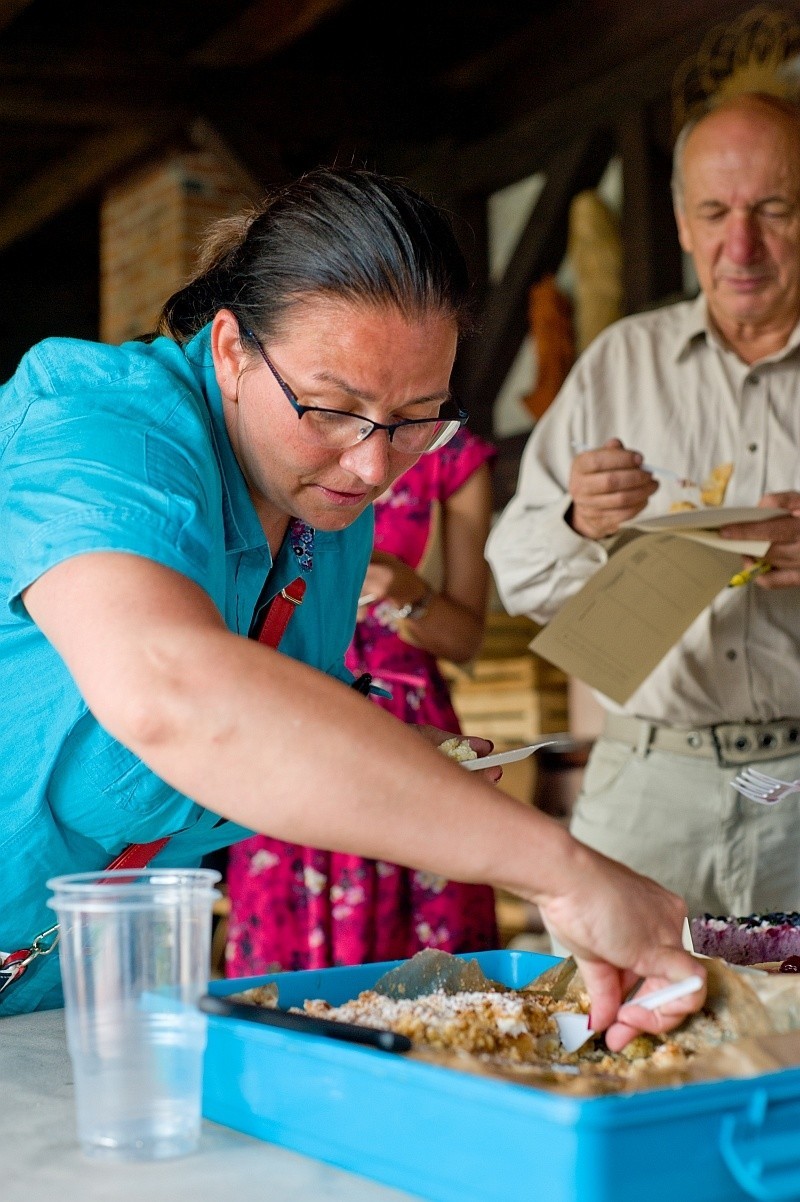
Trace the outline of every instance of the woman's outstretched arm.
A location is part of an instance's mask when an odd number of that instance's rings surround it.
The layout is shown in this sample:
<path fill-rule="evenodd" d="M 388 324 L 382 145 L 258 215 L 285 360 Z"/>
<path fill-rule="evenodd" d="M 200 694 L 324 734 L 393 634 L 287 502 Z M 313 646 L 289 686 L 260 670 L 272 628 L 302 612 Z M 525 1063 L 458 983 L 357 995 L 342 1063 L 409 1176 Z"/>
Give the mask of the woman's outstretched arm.
<path fill-rule="evenodd" d="M 638 976 L 651 978 L 656 985 L 703 969 L 680 947 L 684 907 L 680 899 L 576 842 L 560 825 L 449 761 L 412 730 L 338 682 L 271 649 L 230 633 L 207 595 L 191 581 L 155 563 L 129 554 L 91 553 L 69 559 L 41 576 L 24 594 L 28 613 L 62 656 L 95 718 L 164 780 L 199 803 L 250 828 L 287 840 L 342 850 L 436 872 L 456 880 L 486 883 L 509 890 L 540 905 L 552 931 L 580 960 L 592 998 L 592 1021 L 598 1031 L 613 1024 L 624 994 Z M 695 995 L 674 1004 L 674 1023 L 703 1000 Z M 609 1037 L 625 1043 L 633 1030 L 620 1024 Z M 643 1028 L 656 1030 L 661 1018 L 641 1012 Z"/>

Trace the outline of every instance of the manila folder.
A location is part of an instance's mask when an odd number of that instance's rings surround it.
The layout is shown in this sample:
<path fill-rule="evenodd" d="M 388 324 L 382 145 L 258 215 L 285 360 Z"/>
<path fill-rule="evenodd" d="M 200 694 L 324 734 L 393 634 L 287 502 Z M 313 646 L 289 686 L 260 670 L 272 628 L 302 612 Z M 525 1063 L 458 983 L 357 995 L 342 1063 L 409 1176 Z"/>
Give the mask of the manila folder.
<path fill-rule="evenodd" d="M 707 545 L 678 534 L 642 534 L 621 546 L 598 572 L 562 608 L 529 645 L 535 653 L 623 705 L 741 566 L 741 553 Z"/>

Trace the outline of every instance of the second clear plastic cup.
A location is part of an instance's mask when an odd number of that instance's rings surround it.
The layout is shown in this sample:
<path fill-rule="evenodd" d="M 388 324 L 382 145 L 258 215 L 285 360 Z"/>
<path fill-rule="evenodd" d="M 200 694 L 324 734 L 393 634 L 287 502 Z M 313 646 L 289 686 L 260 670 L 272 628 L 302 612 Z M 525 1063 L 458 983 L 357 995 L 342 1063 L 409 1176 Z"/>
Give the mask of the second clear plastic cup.
<path fill-rule="evenodd" d="M 85 1154 L 97 1160 L 151 1160 L 187 1154 L 196 1148 L 200 1133 L 203 1058 L 206 1040 L 206 1021 L 196 1003 L 206 990 L 209 973 L 212 906 L 220 874 L 209 869 L 153 869 L 73 874 L 49 880 L 53 895 L 48 904 L 57 912 L 60 928 L 60 955 L 68 1041 L 74 1076 L 79 1140 Z"/>

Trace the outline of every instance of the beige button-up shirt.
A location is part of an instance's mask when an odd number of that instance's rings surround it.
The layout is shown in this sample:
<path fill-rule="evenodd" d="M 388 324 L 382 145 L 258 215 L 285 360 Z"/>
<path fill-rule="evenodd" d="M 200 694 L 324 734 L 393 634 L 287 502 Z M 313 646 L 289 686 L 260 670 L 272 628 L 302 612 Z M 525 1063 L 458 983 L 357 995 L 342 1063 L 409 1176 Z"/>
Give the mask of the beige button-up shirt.
<path fill-rule="evenodd" d="M 506 609 L 545 624 L 608 558 L 604 545 L 575 533 L 563 518 L 572 501 L 566 490 L 576 447 L 597 447 L 613 436 L 644 455 L 644 462 L 673 470 L 695 481 L 703 481 L 714 466 L 727 461 L 735 464 L 724 502 L 728 506 L 754 506 L 765 493 L 800 489 L 800 323 L 782 351 L 748 367 L 709 328 L 705 300 L 701 297 L 617 322 L 594 340 L 577 362 L 553 404 L 536 426 L 524 451 L 516 494 L 500 517 L 489 538 L 486 553 Z M 681 726 L 733 721 L 761 721 L 800 716 L 800 588 L 766 591 L 752 586 L 722 591 L 622 708 L 601 696 L 605 708 Z M 641 516 L 663 514 L 682 496 L 679 485 L 657 477 L 660 486 Z"/>

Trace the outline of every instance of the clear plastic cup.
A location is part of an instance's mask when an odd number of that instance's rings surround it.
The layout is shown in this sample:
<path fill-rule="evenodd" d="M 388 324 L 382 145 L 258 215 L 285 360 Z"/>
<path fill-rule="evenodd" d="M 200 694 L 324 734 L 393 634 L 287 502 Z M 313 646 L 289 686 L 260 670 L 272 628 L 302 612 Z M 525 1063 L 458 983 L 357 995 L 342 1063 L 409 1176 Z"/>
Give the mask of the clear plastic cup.
<path fill-rule="evenodd" d="M 209 973 L 212 902 L 220 893 L 213 888 L 221 875 L 213 870 L 156 868 L 111 870 L 56 877 L 47 882 L 54 895 L 47 903 L 57 912 L 60 928 L 59 949 L 68 1041 L 74 1076 L 79 1141 L 85 1155 L 97 1160 L 151 1160 L 188 1154 L 196 1148 L 200 1133 L 203 1058 L 206 1041 L 206 1020 L 196 1003 L 206 990 Z"/>

